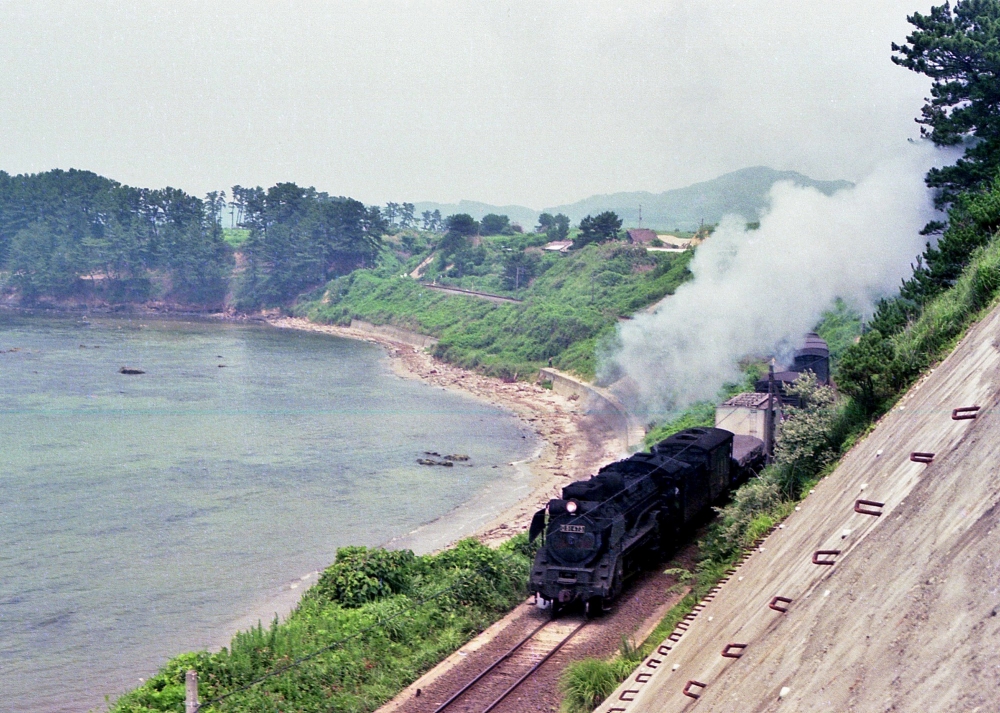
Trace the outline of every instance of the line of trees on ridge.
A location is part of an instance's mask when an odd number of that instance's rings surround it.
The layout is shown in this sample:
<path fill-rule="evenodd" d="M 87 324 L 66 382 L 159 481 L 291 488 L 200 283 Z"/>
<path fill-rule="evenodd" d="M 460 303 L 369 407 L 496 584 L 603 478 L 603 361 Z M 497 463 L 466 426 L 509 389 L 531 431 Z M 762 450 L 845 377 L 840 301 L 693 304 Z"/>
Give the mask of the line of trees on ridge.
<path fill-rule="evenodd" d="M 0 290 L 18 292 L 23 302 L 98 298 L 113 304 L 161 300 L 192 306 L 217 309 L 229 302 L 242 311 L 285 305 L 334 277 L 377 264 L 386 232 L 418 228 L 413 203 L 388 203 L 383 209 L 290 183 L 280 183 L 268 188 L 234 186 L 229 200 L 225 191 L 209 192 L 203 200 L 175 188 L 151 189 L 131 187 L 88 171 L 54 170 L 42 173 L 12 176 L 0 170 Z M 443 218 L 438 210 L 422 212 L 422 229 L 442 233 L 435 246 L 440 266 L 460 276 L 485 258 L 473 239 L 479 236 L 515 235 L 524 231 L 505 215 L 488 214 L 479 221 L 464 212 Z M 583 218 L 572 247 L 620 239 L 622 221 L 611 211 Z M 516 291 L 537 274 L 539 256 L 514 250 L 504 260 L 503 286 Z M 534 230 L 552 240 L 566 240 L 571 230 L 568 216 L 542 213 Z M 237 249 L 227 242 L 222 223 L 227 210 L 232 224 L 246 231 Z"/>

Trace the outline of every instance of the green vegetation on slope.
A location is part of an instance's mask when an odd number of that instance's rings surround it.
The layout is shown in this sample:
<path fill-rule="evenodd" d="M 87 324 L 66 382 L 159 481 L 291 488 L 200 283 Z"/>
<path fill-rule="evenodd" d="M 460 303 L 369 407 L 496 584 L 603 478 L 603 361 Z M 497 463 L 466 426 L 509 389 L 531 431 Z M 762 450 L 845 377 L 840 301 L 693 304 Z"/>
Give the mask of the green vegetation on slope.
<path fill-rule="evenodd" d="M 410 552 L 352 547 L 339 549 L 336 560 L 306 594 L 286 621 L 236 634 L 230 646 L 217 653 L 197 652 L 177 656 L 140 687 L 122 696 L 111 707 L 112 713 L 183 712 L 185 671 L 198 670 L 201 711 L 278 711 L 362 713 L 372 711 L 523 599 L 533 553 L 523 533 L 494 550 L 468 539 L 439 554 L 417 557 Z"/>
<path fill-rule="evenodd" d="M 297 305 L 294 312 L 318 322 L 344 324 L 356 319 L 408 328 L 440 338 L 435 355 L 463 367 L 506 378 L 532 373 L 552 359 L 554 366 L 589 377 L 595 371 L 595 349 L 599 340 L 613 333 L 617 321 L 673 292 L 690 275 L 686 269 L 692 253 L 648 253 L 645 249 L 618 242 L 593 245 L 566 255 L 537 255 L 536 275 L 532 282 L 515 290 L 504 290 L 503 277 L 513 254 L 533 255 L 524 250 L 539 238 L 531 235 L 484 239 L 478 247 L 462 249 L 478 253 L 474 267 L 444 282 L 515 296 L 524 302 L 500 304 L 477 298 L 445 294 L 428 288 L 405 275 L 423 253 L 406 263 L 385 257 L 377 270 L 358 271 L 330 282 L 326 289 Z M 446 276 L 450 270 L 446 264 L 439 273 Z"/>
<path fill-rule="evenodd" d="M 921 374 L 947 355 L 969 327 L 995 306 L 1000 295 L 1000 178 L 986 191 L 960 195 L 949 214 L 950 225 L 935 248 L 928 248 L 913 277 L 903 285 L 900 296 L 883 302 L 869 326 L 873 328 L 854 344 L 858 318 L 841 304 L 825 316 L 820 331 L 830 342 L 831 354 L 840 354 L 834 378 L 848 398 L 837 400 L 832 390 L 817 386 L 813 377 L 805 376 L 793 387 L 805 401 L 804 409 L 790 409 L 777 434 L 776 462 L 736 491 L 730 503 L 717 510 L 718 516 L 699 545 L 702 558 L 692 580 L 701 591 L 707 591 L 740 554 L 793 511 L 795 505 L 817 480 L 835 469 L 836 463 Z M 562 682 L 564 713 L 587 713 L 632 673 L 644 654 L 663 640 L 700 597 L 687 597 L 670 611 L 659 628 L 633 655 L 607 660 L 586 659 L 567 668 Z M 708 418 L 709 410 L 698 404 L 681 418 Z"/>
<path fill-rule="evenodd" d="M 904 283 L 897 298 L 882 301 L 859 342 L 845 350 L 837 372 L 837 384 L 867 414 L 876 415 L 884 411 L 924 370 L 945 353 L 967 326 L 971 317 L 989 303 L 996 291 L 997 281 L 993 263 L 997 232 L 1000 228 L 1000 178 L 986 191 L 959 196 L 949 213 L 949 225 L 935 247 L 928 246 L 911 279 Z"/>

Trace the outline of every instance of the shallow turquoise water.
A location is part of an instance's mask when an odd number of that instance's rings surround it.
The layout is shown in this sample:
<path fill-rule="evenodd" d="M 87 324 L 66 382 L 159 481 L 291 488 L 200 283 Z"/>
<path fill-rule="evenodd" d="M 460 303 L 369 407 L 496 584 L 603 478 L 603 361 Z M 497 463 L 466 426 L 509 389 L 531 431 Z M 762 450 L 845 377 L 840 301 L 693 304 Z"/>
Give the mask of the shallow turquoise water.
<path fill-rule="evenodd" d="M 367 343 L 246 325 L 125 318 L 61 318 L 0 314 L 0 615 L 0 711 L 85 711 L 136 683 L 175 653 L 215 644 L 228 623 L 278 591 L 283 584 L 330 563 L 338 545 L 380 544 L 452 509 L 511 472 L 507 462 L 526 457 L 535 446 L 531 434 L 506 413 L 466 397 L 393 376 L 380 349 Z M 470 454 L 472 467 L 426 468 L 414 463 L 424 450 Z M 122 365 L 142 368 L 144 376 L 119 375 Z"/>

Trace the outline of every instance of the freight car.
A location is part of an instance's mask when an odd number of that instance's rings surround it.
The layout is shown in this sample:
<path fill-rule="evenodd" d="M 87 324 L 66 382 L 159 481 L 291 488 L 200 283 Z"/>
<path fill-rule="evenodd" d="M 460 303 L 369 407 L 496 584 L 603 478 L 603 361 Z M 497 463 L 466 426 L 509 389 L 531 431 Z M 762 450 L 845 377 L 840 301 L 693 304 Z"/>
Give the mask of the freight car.
<path fill-rule="evenodd" d="M 574 482 L 563 488 L 561 499 L 553 499 L 532 518 L 529 539 L 545 538 L 535 557 L 529 584 L 541 606 L 551 605 L 554 611 L 580 601 L 591 616 L 609 608 L 627 579 L 645 566 L 657 563 L 675 549 L 696 523 L 705 519 L 712 505 L 725 499 L 731 490 L 764 464 L 764 442 L 717 428 L 691 428 L 677 433 L 658 443 L 649 453 L 637 453 L 627 459 L 607 465 L 588 480 Z"/>

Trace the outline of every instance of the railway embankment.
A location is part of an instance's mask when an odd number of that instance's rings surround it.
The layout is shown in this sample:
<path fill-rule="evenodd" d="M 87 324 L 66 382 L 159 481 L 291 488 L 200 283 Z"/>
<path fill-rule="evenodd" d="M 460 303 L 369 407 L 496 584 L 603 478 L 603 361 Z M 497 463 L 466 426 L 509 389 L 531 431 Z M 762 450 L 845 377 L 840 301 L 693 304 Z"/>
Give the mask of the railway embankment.
<path fill-rule="evenodd" d="M 664 613 L 684 596 L 685 590 L 677 591 L 675 576 L 658 571 L 644 573 L 631 583 L 627 593 L 608 615 L 587 621 L 586 626 L 576 632 L 576 625 L 583 621 L 579 613 L 552 621 L 549 610 L 540 610 L 529 600 L 465 645 L 405 689 L 376 713 L 452 713 L 456 712 L 483 713 L 495 702 L 494 713 L 522 713 L 526 711 L 554 711 L 560 708 L 559 680 L 568 664 L 589 657 L 610 656 L 619 651 L 623 637 L 639 642 L 659 623 Z M 697 548 L 689 546 L 677 556 L 682 560 L 693 562 Z M 531 634 L 540 627 L 539 635 Z M 553 636 L 553 627 L 560 631 Z"/>
<path fill-rule="evenodd" d="M 972 328 L 945 360 L 915 384 L 879 423 L 762 543 L 682 627 L 664 641 L 598 709 L 599 713 L 645 713 L 675 711 L 766 711 L 995 710 L 1000 674 L 995 662 L 1000 632 L 996 584 L 1000 569 L 1000 480 L 995 473 L 1000 451 L 1000 307 Z M 955 409 L 975 406 L 978 410 L 955 413 Z"/>

